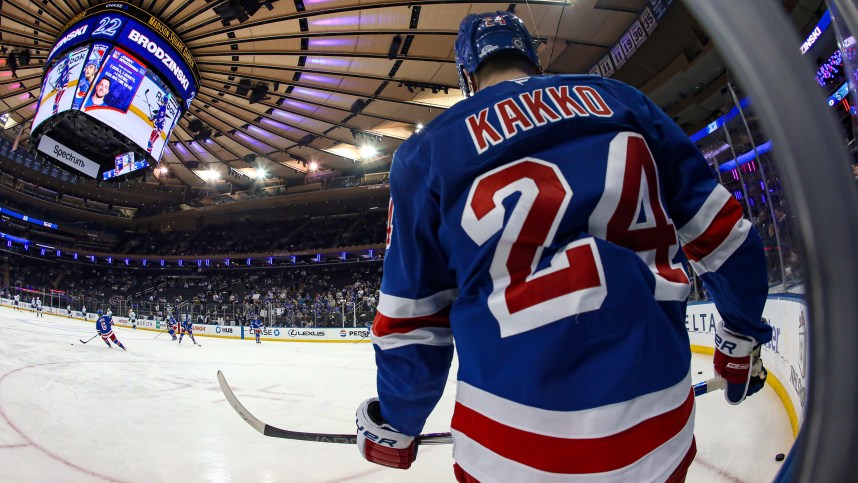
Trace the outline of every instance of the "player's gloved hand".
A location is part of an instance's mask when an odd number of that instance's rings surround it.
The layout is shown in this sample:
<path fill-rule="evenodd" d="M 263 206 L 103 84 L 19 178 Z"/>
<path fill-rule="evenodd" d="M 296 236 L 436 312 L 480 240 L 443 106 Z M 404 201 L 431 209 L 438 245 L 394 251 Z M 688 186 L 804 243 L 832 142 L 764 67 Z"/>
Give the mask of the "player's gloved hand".
<path fill-rule="evenodd" d="M 380 404 L 377 398 L 373 397 L 363 402 L 356 411 L 357 443 L 360 453 L 368 461 L 384 466 L 401 469 L 408 469 L 416 458 L 417 446 L 413 437 L 404 435 L 389 425 L 384 423 L 380 410 Z"/>
<path fill-rule="evenodd" d="M 767 373 L 760 358 L 761 346 L 751 337 L 736 333 L 726 328 L 722 320 L 716 329 L 715 340 L 714 369 L 717 374 L 726 380 L 725 399 L 731 404 L 735 405 L 740 403 L 747 397 L 759 391 L 765 384 Z"/>

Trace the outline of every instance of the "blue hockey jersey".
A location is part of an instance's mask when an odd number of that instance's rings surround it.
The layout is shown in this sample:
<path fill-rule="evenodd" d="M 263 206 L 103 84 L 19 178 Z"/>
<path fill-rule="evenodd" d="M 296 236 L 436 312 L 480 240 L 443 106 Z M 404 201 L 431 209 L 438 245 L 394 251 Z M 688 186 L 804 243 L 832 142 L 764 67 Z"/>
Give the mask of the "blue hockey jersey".
<path fill-rule="evenodd" d="M 703 157 L 678 126 L 640 92 L 620 82 L 596 76 L 533 76 L 494 85 L 457 104 L 403 144 L 395 154 L 390 175 L 391 199 L 381 294 L 372 331 L 378 369 L 377 386 L 384 420 L 406 434 L 418 434 L 442 394 L 452 358 L 454 339 L 459 360 L 456 406 L 452 423 L 455 462 L 479 480 L 559 480 L 587 475 L 608 480 L 665 481 L 692 445 L 694 405 L 690 373 L 690 348 L 685 326 L 686 299 L 690 289 L 683 263 L 687 260 L 705 282 L 728 328 L 764 343 L 770 339 L 770 328 L 760 322 L 767 290 L 765 261 L 761 242 L 734 198 L 715 179 Z"/>
<path fill-rule="evenodd" d="M 109 336 L 112 332 L 112 319 L 106 315 L 102 315 L 97 319 L 96 324 L 96 328 L 99 333 L 103 336 Z"/>

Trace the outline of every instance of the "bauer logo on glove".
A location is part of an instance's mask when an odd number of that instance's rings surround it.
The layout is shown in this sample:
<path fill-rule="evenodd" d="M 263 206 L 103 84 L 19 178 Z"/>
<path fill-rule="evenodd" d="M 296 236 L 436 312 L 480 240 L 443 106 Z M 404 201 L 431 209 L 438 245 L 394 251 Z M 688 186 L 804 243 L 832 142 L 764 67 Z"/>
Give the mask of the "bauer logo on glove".
<path fill-rule="evenodd" d="M 761 346 L 752 338 L 732 331 L 721 321 L 716 329 L 715 339 L 714 368 L 716 373 L 726 380 L 725 398 L 731 404 L 739 404 L 747 397 L 757 392 L 764 386 L 767 373 L 760 358 Z"/>
<path fill-rule="evenodd" d="M 417 446 L 414 437 L 404 435 L 388 424 L 384 423 L 378 398 L 372 398 L 363 402 L 359 407 L 356 414 L 357 436 L 357 445 L 362 456 L 369 461 L 381 465 L 401 469 L 409 469 L 416 456 Z"/>

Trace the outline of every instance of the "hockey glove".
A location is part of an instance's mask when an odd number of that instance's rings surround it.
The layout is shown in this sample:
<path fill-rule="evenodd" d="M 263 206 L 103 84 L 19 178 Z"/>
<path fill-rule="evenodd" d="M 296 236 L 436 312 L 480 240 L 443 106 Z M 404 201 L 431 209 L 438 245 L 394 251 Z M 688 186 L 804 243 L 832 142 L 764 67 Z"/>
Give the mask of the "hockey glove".
<path fill-rule="evenodd" d="M 384 423 L 380 410 L 380 404 L 377 398 L 370 398 L 362 403 L 357 410 L 356 414 L 357 436 L 357 445 L 362 456 L 369 461 L 384 466 L 401 469 L 408 469 L 416 458 L 417 446 L 413 437 L 404 435 L 389 425 Z"/>
<path fill-rule="evenodd" d="M 714 369 L 717 375 L 726 380 L 725 399 L 731 404 L 735 405 L 740 403 L 747 397 L 759 391 L 765 384 L 767 373 L 760 358 L 761 347 L 753 338 L 736 333 L 726 328 L 722 320 L 716 330 L 715 338 Z"/>

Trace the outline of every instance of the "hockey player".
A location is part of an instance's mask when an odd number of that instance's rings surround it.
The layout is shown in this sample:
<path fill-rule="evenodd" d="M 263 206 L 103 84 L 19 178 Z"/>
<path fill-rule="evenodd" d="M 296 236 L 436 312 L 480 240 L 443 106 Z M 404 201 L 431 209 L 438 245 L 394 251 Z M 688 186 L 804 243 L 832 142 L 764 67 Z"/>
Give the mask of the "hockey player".
<path fill-rule="evenodd" d="M 112 347 L 109 341 L 110 339 L 114 344 L 125 350 L 127 350 L 123 344 L 117 339 L 112 329 L 112 318 L 108 315 L 102 315 L 102 310 L 97 311 L 98 318 L 96 322 L 96 328 L 102 339 L 110 349 Z"/>
<path fill-rule="evenodd" d="M 72 309 L 71 305 L 67 305 L 67 317 L 70 318 L 72 317 Z"/>
<path fill-rule="evenodd" d="M 43 317 L 43 308 L 41 300 L 37 298 L 36 297 L 34 306 L 36 313 L 36 317 Z"/>
<path fill-rule="evenodd" d="M 57 68 L 58 74 L 53 86 L 56 91 L 53 104 L 52 115 L 56 115 L 58 113 L 59 105 L 70 79 L 69 57 L 67 56 L 61 60 Z"/>
<path fill-rule="evenodd" d="M 14 306 L 16 311 L 18 311 L 20 307 L 20 295 L 18 294 L 17 293 L 14 297 Z"/>
<path fill-rule="evenodd" d="M 258 316 L 253 316 L 250 324 L 251 330 L 255 335 L 256 343 L 261 345 L 261 334 L 263 326 L 262 322 L 259 320 Z"/>
<path fill-rule="evenodd" d="M 171 311 L 165 318 L 165 323 L 169 328 L 168 332 L 171 336 L 173 341 L 178 340 L 176 334 L 177 329 L 178 331 L 178 324 Z"/>
<path fill-rule="evenodd" d="M 150 115 L 150 119 L 153 123 L 153 129 L 147 147 L 147 153 L 151 154 L 153 148 L 155 143 L 163 130 L 166 119 L 167 104 L 171 94 L 166 94 L 161 96 L 158 102 L 158 107 L 156 111 Z"/>
<path fill-rule="evenodd" d="M 533 40 L 519 19 L 507 11 L 465 16 L 455 45 L 460 84 L 466 97 L 398 147 L 390 172 L 391 200 L 382 285 L 372 335 L 376 357 L 378 397 L 363 402 L 356 413 L 358 449 L 368 461 L 397 468 L 409 468 L 416 455 L 415 439 L 443 392 L 455 347 L 459 360 L 456 406 L 452 420 L 454 470 L 458 481 L 683 481 L 696 452 L 689 341 L 685 326 L 685 303 L 691 287 L 682 265 L 686 258 L 705 282 L 724 321 L 716 331 L 715 371 L 727 380 L 726 398 L 735 405 L 761 388 L 766 374 L 758 358 L 760 344 L 771 340 L 771 327 L 760 321 L 767 291 L 766 266 L 762 243 L 731 194 L 714 180 L 706 161 L 682 130 L 642 93 L 618 81 L 585 75 L 542 75 Z"/>
<path fill-rule="evenodd" d="M 97 59 L 90 58 L 87 62 L 84 68 L 84 77 L 79 82 L 76 97 L 82 101 L 95 78 L 99 63 Z"/>
<path fill-rule="evenodd" d="M 193 335 L 193 324 L 188 314 L 184 314 L 184 318 L 181 322 L 182 331 L 179 336 L 178 342 L 181 343 L 183 335 L 184 336 L 186 332 L 190 338 L 195 345 L 200 345 L 196 341 Z"/>
<path fill-rule="evenodd" d="M 132 330 L 136 330 L 136 313 L 132 310 L 134 309 L 129 309 L 128 316 L 128 318 L 132 326 Z"/>
<path fill-rule="evenodd" d="M 83 305 L 81 311 L 84 319 L 86 319 L 87 315 L 87 309 L 85 305 Z"/>

